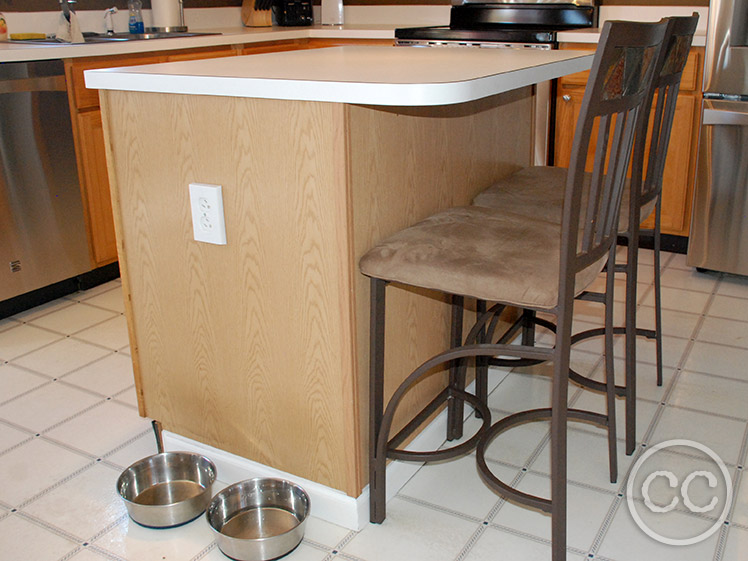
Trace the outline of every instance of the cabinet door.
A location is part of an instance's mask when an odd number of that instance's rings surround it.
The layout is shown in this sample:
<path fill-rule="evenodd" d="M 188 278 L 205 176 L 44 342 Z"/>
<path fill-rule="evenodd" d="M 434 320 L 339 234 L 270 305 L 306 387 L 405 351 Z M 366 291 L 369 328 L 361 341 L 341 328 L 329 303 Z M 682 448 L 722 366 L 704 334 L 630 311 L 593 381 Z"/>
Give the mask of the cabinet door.
<path fill-rule="evenodd" d="M 78 128 L 78 148 L 81 158 L 85 163 L 81 174 L 83 194 L 88 221 L 89 242 L 93 259 L 97 267 L 116 261 L 117 254 L 106 160 L 103 130 L 100 110 L 93 110 L 77 114 Z"/>
<path fill-rule="evenodd" d="M 693 48 L 684 71 L 679 95 L 677 100 L 666 164 L 663 175 L 663 191 L 661 207 L 661 227 L 663 233 L 687 237 L 690 224 L 690 205 L 694 173 L 694 162 L 696 146 L 696 129 L 699 119 L 699 92 L 691 91 L 700 81 L 699 66 L 702 49 Z M 556 102 L 556 123 L 554 156 L 556 165 L 565 167 L 569 165 L 574 133 L 581 108 L 588 72 L 582 72 L 560 78 Z M 643 223 L 644 228 L 653 228 L 653 218 Z M 591 169 L 592 152 L 587 157 L 588 169 Z"/>

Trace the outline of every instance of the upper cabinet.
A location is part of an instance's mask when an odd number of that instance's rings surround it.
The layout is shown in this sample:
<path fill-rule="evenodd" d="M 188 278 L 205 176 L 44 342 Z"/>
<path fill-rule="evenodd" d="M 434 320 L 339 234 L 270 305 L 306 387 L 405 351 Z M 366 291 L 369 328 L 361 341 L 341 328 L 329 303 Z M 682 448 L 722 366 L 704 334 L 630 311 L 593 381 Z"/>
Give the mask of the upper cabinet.
<path fill-rule="evenodd" d="M 688 237 L 690 223 L 691 205 L 695 170 L 701 94 L 700 88 L 704 51 L 703 47 L 692 47 L 683 75 L 679 93 L 663 179 L 661 226 L 663 233 Z M 559 79 L 556 102 L 556 124 L 554 156 L 556 165 L 568 167 L 574 133 L 589 72 L 582 72 Z M 566 43 L 561 45 L 561 49 L 594 50 L 595 45 Z M 653 228 L 654 221 L 651 216 L 642 224 L 646 228 Z"/>

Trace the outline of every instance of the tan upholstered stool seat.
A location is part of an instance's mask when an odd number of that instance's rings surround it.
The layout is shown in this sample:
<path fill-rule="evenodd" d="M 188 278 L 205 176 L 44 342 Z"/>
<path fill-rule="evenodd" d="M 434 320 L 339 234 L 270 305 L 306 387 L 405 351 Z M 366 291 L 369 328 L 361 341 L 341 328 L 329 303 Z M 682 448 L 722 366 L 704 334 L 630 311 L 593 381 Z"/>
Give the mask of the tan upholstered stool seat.
<path fill-rule="evenodd" d="M 360 260 L 360 269 L 367 276 L 486 300 L 512 304 L 531 309 L 553 309 L 558 303 L 559 267 L 561 228 L 560 224 L 502 210 L 472 206 L 451 208 L 399 232 L 375 246 Z M 595 279 L 604 266 L 604 258 L 576 275 L 576 292 L 581 292 Z"/>
<path fill-rule="evenodd" d="M 496 183 L 475 197 L 473 204 L 478 206 L 494 208 L 511 208 L 513 212 L 550 221 L 556 223 L 561 223 L 566 180 L 568 172 L 567 168 L 544 166 L 535 166 L 522 169 Z M 620 211 L 619 232 L 628 231 L 629 203 L 629 180 L 627 179 L 624 188 Z M 655 208 L 656 198 L 642 206 L 641 215 L 643 221 Z M 585 174 L 586 184 L 590 179 L 590 174 Z"/>

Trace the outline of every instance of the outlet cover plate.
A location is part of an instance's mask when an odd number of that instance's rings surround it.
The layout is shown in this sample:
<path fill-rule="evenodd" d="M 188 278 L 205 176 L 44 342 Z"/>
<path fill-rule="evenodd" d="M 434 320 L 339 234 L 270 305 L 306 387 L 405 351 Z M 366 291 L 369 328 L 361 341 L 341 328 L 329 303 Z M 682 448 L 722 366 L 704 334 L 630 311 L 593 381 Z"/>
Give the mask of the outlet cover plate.
<path fill-rule="evenodd" d="M 189 188 L 194 240 L 219 245 L 227 245 L 221 185 L 217 185 L 198 183 L 190 183 Z"/>

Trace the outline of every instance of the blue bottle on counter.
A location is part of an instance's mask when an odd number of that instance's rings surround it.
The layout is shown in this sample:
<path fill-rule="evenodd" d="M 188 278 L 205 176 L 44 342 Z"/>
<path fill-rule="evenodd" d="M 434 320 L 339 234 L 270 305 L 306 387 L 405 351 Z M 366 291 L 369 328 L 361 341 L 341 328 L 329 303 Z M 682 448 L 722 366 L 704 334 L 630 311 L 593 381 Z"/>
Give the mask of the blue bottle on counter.
<path fill-rule="evenodd" d="M 142 0 L 128 0 L 129 16 L 129 32 L 133 34 L 143 34 L 145 31 L 142 15 Z"/>

